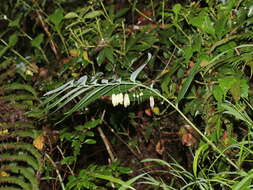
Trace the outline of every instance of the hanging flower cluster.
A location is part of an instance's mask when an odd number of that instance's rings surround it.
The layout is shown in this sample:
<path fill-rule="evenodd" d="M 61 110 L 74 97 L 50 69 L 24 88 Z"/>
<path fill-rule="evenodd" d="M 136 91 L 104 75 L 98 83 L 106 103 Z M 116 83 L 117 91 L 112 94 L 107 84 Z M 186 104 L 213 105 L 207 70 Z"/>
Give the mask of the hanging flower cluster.
<path fill-rule="evenodd" d="M 112 94 L 112 103 L 114 107 L 121 104 L 122 106 L 123 104 L 125 108 L 130 105 L 130 101 L 129 96 L 128 94 L 123 95 L 122 93 L 118 94 Z"/>

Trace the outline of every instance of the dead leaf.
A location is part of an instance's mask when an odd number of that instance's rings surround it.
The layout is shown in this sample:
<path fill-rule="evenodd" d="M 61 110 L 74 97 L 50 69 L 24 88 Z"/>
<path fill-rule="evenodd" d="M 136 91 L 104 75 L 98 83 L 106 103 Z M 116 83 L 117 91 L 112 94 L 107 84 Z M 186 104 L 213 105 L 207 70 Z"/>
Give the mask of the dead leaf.
<path fill-rule="evenodd" d="M 43 150 L 45 143 L 45 138 L 43 134 L 41 135 L 39 135 L 35 140 L 34 138 L 33 144 L 37 149 L 41 151 L 42 150 Z"/>
<path fill-rule="evenodd" d="M 164 145 L 164 141 L 162 140 L 158 141 L 158 143 L 156 145 L 156 152 L 161 155 L 162 155 L 165 149 Z"/>
<path fill-rule="evenodd" d="M 187 133 L 183 135 L 181 139 L 183 145 L 188 146 L 190 147 L 191 145 L 191 147 L 195 145 L 197 143 L 197 139 L 190 133 Z"/>
<path fill-rule="evenodd" d="M 4 135 L 9 133 L 8 130 L 9 129 L 2 129 L 4 130 L 0 130 L 0 135 Z"/>
<path fill-rule="evenodd" d="M 149 108 L 145 109 L 144 111 L 146 115 L 151 117 L 152 115 L 152 110 Z"/>
<path fill-rule="evenodd" d="M 181 126 L 181 127 L 179 131 L 179 136 L 181 136 L 181 141 L 183 145 L 187 146 L 191 146 L 191 147 L 196 145 L 198 141 L 199 136 L 198 135 L 196 131 L 189 125 L 185 125 Z"/>
<path fill-rule="evenodd" d="M 0 177 L 9 177 L 10 176 L 7 172 L 3 171 L 0 171 Z"/>

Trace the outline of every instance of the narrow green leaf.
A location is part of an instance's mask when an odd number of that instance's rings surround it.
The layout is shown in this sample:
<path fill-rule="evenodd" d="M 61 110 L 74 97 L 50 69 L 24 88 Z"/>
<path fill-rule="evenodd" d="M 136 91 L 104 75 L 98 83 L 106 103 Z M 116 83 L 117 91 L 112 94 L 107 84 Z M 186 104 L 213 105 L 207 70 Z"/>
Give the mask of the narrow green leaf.
<path fill-rule="evenodd" d="M 114 183 L 120 184 L 121 185 L 126 188 L 133 189 L 131 190 L 135 190 L 136 189 L 132 187 L 125 182 L 118 178 L 116 178 L 112 176 L 104 175 L 96 173 L 91 173 L 90 175 L 94 177 L 110 181 Z M 120 190 L 122 190 L 121 188 Z"/>
<path fill-rule="evenodd" d="M 79 16 L 74 12 L 70 12 L 68 13 L 63 17 L 66 19 L 78 18 L 77 17 Z"/>
<path fill-rule="evenodd" d="M 147 64 L 150 60 L 152 56 L 149 52 L 148 54 L 148 57 L 145 64 L 141 65 L 140 67 L 135 70 L 137 71 L 135 71 L 131 74 L 130 79 L 131 81 L 135 82 L 136 79 L 139 74 Z"/>
<path fill-rule="evenodd" d="M 67 112 L 65 113 L 67 117 L 74 112 L 79 110 L 88 105 L 94 101 L 107 93 L 112 90 L 119 85 L 116 84 L 112 86 L 103 85 L 105 86 L 100 86 L 91 91 L 84 96 L 74 107 Z"/>
<path fill-rule="evenodd" d="M 71 86 L 69 87 L 73 86 L 74 82 L 74 80 L 72 80 L 59 87 L 46 93 L 46 94 L 43 95 L 46 96 L 47 96 L 55 93 L 61 91 L 65 89 L 69 86 Z"/>
<path fill-rule="evenodd" d="M 101 121 L 100 119 L 92 121 L 85 123 L 85 125 L 83 127 L 86 129 L 91 129 L 95 127 L 102 122 Z"/>
<path fill-rule="evenodd" d="M 84 17 L 84 19 L 89 19 L 97 17 L 103 14 L 103 12 L 101 11 L 94 11 L 87 13 Z"/>
<path fill-rule="evenodd" d="M 96 140 L 92 139 L 87 139 L 83 142 L 86 144 L 96 144 Z"/>
<path fill-rule="evenodd" d="M 252 181 L 253 177 L 253 170 L 250 170 L 246 176 L 240 181 L 234 185 L 232 186 L 232 190 L 250 190 L 250 188 L 249 187 Z"/>
<path fill-rule="evenodd" d="M 196 150 L 193 162 L 193 172 L 195 176 L 196 178 L 197 176 L 198 163 L 200 158 L 201 153 L 207 149 L 208 148 L 208 144 L 203 144 Z"/>
<path fill-rule="evenodd" d="M 68 103 L 68 102 L 72 100 L 77 96 L 84 92 L 85 91 L 82 91 L 87 89 L 83 89 L 81 90 L 82 87 L 77 87 L 79 88 L 75 88 L 70 91 L 69 92 L 64 94 L 64 96 L 63 96 L 59 99 L 55 101 L 46 108 L 49 110 L 53 108 L 66 99 L 69 101 L 65 101 L 64 105 L 61 105 L 61 107 Z M 73 98 L 72 94 L 76 95 Z M 59 107 L 57 110 L 60 109 Z M 78 93 L 75 93 L 76 92 Z"/>
<path fill-rule="evenodd" d="M 187 79 L 184 83 L 178 94 L 177 100 L 176 102 L 177 104 L 183 99 L 191 84 L 195 76 L 198 72 L 199 66 L 200 68 L 200 63 L 198 62 L 195 64 L 194 64 L 193 68 L 192 68 L 190 73 Z"/>

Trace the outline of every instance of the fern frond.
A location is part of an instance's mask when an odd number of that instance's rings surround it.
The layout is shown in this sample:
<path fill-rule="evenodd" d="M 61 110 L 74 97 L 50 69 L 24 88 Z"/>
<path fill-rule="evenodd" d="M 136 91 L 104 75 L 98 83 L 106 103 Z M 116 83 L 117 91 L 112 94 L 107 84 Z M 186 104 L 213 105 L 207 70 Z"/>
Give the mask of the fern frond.
<path fill-rule="evenodd" d="M 11 59 L 7 59 L 1 63 L 0 64 L 0 71 L 4 71 L 5 72 L 0 72 L 0 82 L 6 79 L 11 77 L 11 76 L 15 75 L 16 72 L 16 68 Z"/>
<path fill-rule="evenodd" d="M 16 69 L 14 68 L 9 68 L 5 73 L 4 71 L 1 75 L 0 73 L 0 82 L 1 82 L 8 78 L 13 77 L 11 76 L 15 75 L 15 73 Z"/>
<path fill-rule="evenodd" d="M 22 189 L 14 187 L 0 187 L 0 190 L 22 190 Z"/>
<path fill-rule="evenodd" d="M 10 95 L 0 97 L 0 99 L 1 99 L 8 102 L 12 102 L 26 100 L 38 100 L 37 98 L 32 95 L 25 94 L 15 95 L 12 94 Z"/>
<path fill-rule="evenodd" d="M 6 184 L 4 183 L 9 184 L 13 184 L 18 185 L 24 190 L 32 190 L 32 189 L 31 185 L 30 185 L 26 183 L 22 180 L 16 177 L 1 177 L 0 180 L 0 184 Z"/>
<path fill-rule="evenodd" d="M 0 159 L 0 161 L 9 161 L 7 162 L 19 161 L 24 162 L 29 165 L 36 170 L 39 170 L 39 166 L 35 159 L 31 156 L 27 154 L 10 154 L 4 153 L 6 154 L 1 154 Z"/>
<path fill-rule="evenodd" d="M 1 88 L 6 92 L 14 90 L 24 90 L 30 93 L 35 97 L 37 97 L 37 94 L 33 87 L 29 85 L 17 83 L 11 83 L 13 84 L 3 85 L 5 86 L 0 86 L 0 88 Z"/>
<path fill-rule="evenodd" d="M 16 121 L 17 122 L 12 123 L 14 122 L 0 122 L 0 129 L 30 129 L 34 128 L 34 127 L 32 122 Z"/>
<path fill-rule="evenodd" d="M 15 157 L 10 157 L 10 159 L 19 160 L 15 158 L 17 157 L 24 156 L 21 161 L 25 161 L 30 163 L 29 164 L 33 166 L 33 168 L 37 170 L 41 170 L 42 168 L 42 159 L 41 155 L 33 146 L 33 145 L 26 143 L 17 142 L 15 143 L 1 143 L 0 146 L 0 151 L 12 149 L 19 150 L 25 150 L 25 151 L 30 153 L 32 156 L 27 155 L 27 158 L 26 155 L 15 155 L 13 156 Z M 12 156 L 14 155 L 6 155 L 6 159 L 8 156 Z M 2 154 L 1 157 L 3 156 Z M 35 157 L 35 161 L 34 159 Z"/>
<path fill-rule="evenodd" d="M 33 172 L 29 169 L 27 168 L 14 165 L 4 165 L 1 169 L 1 170 L 13 172 L 12 173 L 20 174 L 26 178 L 30 183 L 32 187 L 33 190 L 38 190 L 39 188 L 39 183 L 36 177 Z"/>
<path fill-rule="evenodd" d="M 18 137 L 29 137 L 33 139 L 34 139 L 39 136 L 42 132 L 38 130 L 32 129 L 34 130 L 22 130 L 18 131 L 16 130 L 11 133 L 11 135 L 14 135 Z"/>

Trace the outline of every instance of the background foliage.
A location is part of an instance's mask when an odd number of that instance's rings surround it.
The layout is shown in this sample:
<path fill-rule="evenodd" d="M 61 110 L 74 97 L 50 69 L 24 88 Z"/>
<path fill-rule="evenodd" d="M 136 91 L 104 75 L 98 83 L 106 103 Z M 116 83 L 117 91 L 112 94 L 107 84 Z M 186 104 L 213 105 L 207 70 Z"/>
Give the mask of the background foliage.
<path fill-rule="evenodd" d="M 205 189 L 251 189 L 252 179 L 252 96 L 253 50 L 252 39 L 253 5 L 250 0 L 210 1 L 143 1 L 139 0 L 101 1 L 90 0 L 83 2 L 72 0 L 51 1 L 21 0 L 4 1 L 0 6 L 0 72 L 0 114 L 1 157 L 0 180 L 1 188 L 46 189 L 50 186 L 53 189 Z M 120 105 L 114 107 L 111 102 L 122 95 L 123 99 L 117 100 Z M 129 97 L 130 106 L 124 105 Z"/>

